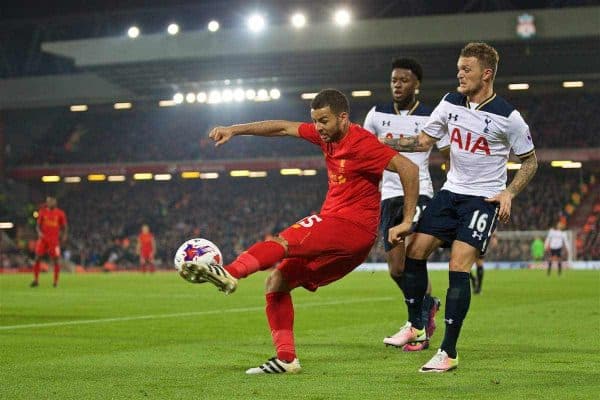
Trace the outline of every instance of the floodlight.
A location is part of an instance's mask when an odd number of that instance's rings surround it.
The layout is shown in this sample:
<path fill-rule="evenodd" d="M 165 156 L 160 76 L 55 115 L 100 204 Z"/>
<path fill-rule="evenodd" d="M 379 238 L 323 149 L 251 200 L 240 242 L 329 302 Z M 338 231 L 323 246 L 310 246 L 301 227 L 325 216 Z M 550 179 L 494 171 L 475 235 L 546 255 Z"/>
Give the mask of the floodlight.
<path fill-rule="evenodd" d="M 184 97 L 183 93 L 176 93 L 173 97 L 173 101 L 177 104 L 181 104 L 184 100 Z"/>
<path fill-rule="evenodd" d="M 213 20 L 208 23 L 208 30 L 211 32 L 215 32 L 219 30 L 220 26 L 219 22 L 215 20 Z"/>
<path fill-rule="evenodd" d="M 178 24 L 174 23 L 170 23 L 167 28 L 167 32 L 171 35 L 175 35 L 179 33 L 180 28 L 179 28 Z"/>
<path fill-rule="evenodd" d="M 306 24 L 307 21 L 305 15 L 301 13 L 296 13 L 292 15 L 291 20 L 292 25 L 296 28 L 303 28 Z"/>
<path fill-rule="evenodd" d="M 341 26 L 345 26 L 349 24 L 351 20 L 351 15 L 349 11 L 345 9 L 340 9 L 335 12 L 334 16 L 334 20 L 337 25 Z"/>
<path fill-rule="evenodd" d="M 266 26 L 266 22 L 263 16 L 259 14 L 254 14 L 249 17 L 247 21 L 247 25 L 250 30 L 254 32 L 258 32 L 262 31 L 265 27 Z"/>
<path fill-rule="evenodd" d="M 140 29 L 136 26 L 132 26 L 128 29 L 127 33 L 130 38 L 136 38 L 138 37 L 140 33 Z"/>

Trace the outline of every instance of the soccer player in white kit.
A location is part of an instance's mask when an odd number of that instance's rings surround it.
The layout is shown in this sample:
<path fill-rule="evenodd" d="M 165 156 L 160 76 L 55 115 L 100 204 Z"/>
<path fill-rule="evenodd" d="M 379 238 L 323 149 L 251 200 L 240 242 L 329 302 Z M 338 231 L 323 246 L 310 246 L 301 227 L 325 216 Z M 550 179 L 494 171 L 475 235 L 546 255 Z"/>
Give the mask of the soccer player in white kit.
<path fill-rule="evenodd" d="M 564 248 L 569 252 L 568 240 L 566 234 L 562 229 L 562 223 L 557 223 L 555 228 L 551 228 L 549 231 L 545 241 L 545 249 L 550 252 L 550 257 L 548 261 L 547 274 L 550 277 L 553 262 L 557 261 L 558 273 L 560 277 L 562 270 L 562 249 Z"/>
<path fill-rule="evenodd" d="M 423 331 L 411 325 L 420 312 L 427 285 L 426 259 L 441 244 L 451 244 L 451 256 L 449 266 L 449 286 L 446 297 L 445 318 L 445 335 L 440 347 L 432 359 L 420 368 L 419 372 L 444 372 L 456 368 L 459 362 L 456 346 L 462 324 L 468 312 L 471 296 L 469 272 L 476 258 L 484 253 L 497 221 L 506 222 L 510 219 L 511 201 L 529 182 L 537 170 L 537 160 L 529 128 L 517 110 L 505 100 L 494 93 L 493 85 L 499 58 L 496 49 L 484 43 L 469 43 L 461 50 L 457 65 L 459 85 L 456 92 L 445 95 L 418 136 L 385 140 L 388 144 L 400 151 L 425 151 L 446 135 L 450 135 L 450 167 L 445 184 L 425 209 L 408 246 L 405 264 L 407 303 L 409 320 L 403 329 L 405 343 L 413 342 L 421 337 Z M 511 149 L 522 161 L 521 167 L 507 188 L 507 162 Z M 389 240 L 394 244 L 402 240 L 392 227 L 389 232 Z"/>
<path fill-rule="evenodd" d="M 408 58 L 397 58 L 392 61 L 390 83 L 392 101 L 374 106 L 367 114 L 363 127 L 378 136 L 381 141 L 387 138 L 397 138 L 418 135 L 428 119 L 433 109 L 416 99 L 416 93 L 419 88 L 423 78 L 422 66 L 415 60 Z M 404 191 L 399 178 L 389 171 L 384 171 L 381 188 L 381 205 L 380 228 L 390 275 L 401 290 L 403 290 L 404 274 L 405 246 L 404 242 L 394 246 L 388 240 L 388 232 L 390 228 L 399 224 L 403 219 Z M 417 324 L 419 329 L 425 328 L 426 340 L 412 343 L 403 343 L 401 336 L 393 335 L 382 339 L 385 345 L 402 347 L 406 351 L 419 351 L 429 348 L 429 340 L 435 329 L 435 315 L 441 305 L 439 299 L 431 296 L 431 286 L 429 283 L 423 302 L 421 317 Z M 416 223 L 433 196 L 433 187 L 429 169 L 429 157 L 432 149 L 422 152 L 412 152 L 403 154 L 419 167 L 419 198 L 414 222 Z M 440 151 L 449 151 L 449 142 L 447 136 L 445 140 L 436 143 Z"/>

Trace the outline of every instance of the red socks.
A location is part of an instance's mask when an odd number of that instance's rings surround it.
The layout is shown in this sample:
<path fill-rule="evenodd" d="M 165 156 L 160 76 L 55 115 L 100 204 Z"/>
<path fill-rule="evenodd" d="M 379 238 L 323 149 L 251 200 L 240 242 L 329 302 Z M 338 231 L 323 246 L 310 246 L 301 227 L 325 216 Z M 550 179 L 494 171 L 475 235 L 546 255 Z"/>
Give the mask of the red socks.
<path fill-rule="evenodd" d="M 294 311 L 291 297 L 289 292 L 271 292 L 266 294 L 266 312 L 274 344 L 276 348 L 278 359 L 289 362 L 296 358 L 293 331 Z"/>
<path fill-rule="evenodd" d="M 289 362 L 296 358 L 293 332 L 294 311 L 291 297 L 289 292 L 271 292 L 266 294 L 266 312 L 273 340 L 277 353 L 277 357 L 281 360 Z M 235 278 L 243 278 L 260 270 L 265 270 L 270 268 L 285 257 L 286 253 L 284 246 L 274 241 L 267 241 L 256 243 L 229 265 L 224 268 Z"/>
<path fill-rule="evenodd" d="M 259 242 L 250 247 L 247 251 L 243 253 L 234 261 L 224 268 L 235 278 L 243 278 L 260 270 L 265 270 L 270 268 L 276 263 L 285 257 L 285 248 L 280 244 L 274 241 L 267 241 L 263 242 Z"/>
<path fill-rule="evenodd" d="M 36 261 L 33 268 L 34 277 L 34 281 L 37 282 L 39 280 L 40 268 L 40 261 Z"/>
<path fill-rule="evenodd" d="M 58 281 L 60 270 L 60 265 L 57 260 L 54 264 L 54 272 L 53 283 L 56 284 L 58 283 Z"/>

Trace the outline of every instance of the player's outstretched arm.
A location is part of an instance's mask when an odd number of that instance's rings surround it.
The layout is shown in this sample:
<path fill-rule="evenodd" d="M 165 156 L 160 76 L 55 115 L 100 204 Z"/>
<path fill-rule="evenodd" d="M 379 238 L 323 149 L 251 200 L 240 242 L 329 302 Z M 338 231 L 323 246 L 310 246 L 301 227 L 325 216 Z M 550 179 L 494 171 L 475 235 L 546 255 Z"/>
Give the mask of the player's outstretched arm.
<path fill-rule="evenodd" d="M 404 237 L 411 233 L 412 226 L 419 194 L 419 168 L 411 161 L 407 158 L 401 155 L 396 155 L 389 162 L 387 169 L 398 173 L 403 187 L 404 193 L 403 220 L 400 224 L 390 229 L 388 233 L 388 240 L 395 245 L 402 241 Z"/>
<path fill-rule="evenodd" d="M 510 218 L 512 199 L 524 189 L 536 173 L 538 165 L 535 151 L 520 160 L 522 163 L 520 168 L 507 188 L 492 198 L 485 199 L 489 202 L 498 203 L 500 207 L 498 215 L 500 221 L 504 223 L 508 222 Z"/>
<path fill-rule="evenodd" d="M 209 134 L 209 137 L 216 142 L 214 146 L 219 146 L 227 142 L 234 136 L 241 135 L 264 136 L 268 137 L 281 136 L 299 136 L 298 129 L 301 123 L 282 120 L 269 120 L 265 121 L 262 121 L 244 124 L 233 125 L 224 127 L 221 126 L 213 128 Z"/>
<path fill-rule="evenodd" d="M 398 151 L 405 152 L 424 152 L 428 150 L 439 140 L 421 131 L 419 135 L 407 137 L 395 138 L 380 138 L 380 141 L 385 144 Z"/>

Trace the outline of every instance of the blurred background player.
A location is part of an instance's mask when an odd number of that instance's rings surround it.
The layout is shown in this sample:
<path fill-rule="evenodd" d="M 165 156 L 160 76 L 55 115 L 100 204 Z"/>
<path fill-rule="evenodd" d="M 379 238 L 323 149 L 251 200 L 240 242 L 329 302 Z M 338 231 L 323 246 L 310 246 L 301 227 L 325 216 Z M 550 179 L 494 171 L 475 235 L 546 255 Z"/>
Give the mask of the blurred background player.
<path fill-rule="evenodd" d="M 390 84 L 392 102 L 374 106 L 365 117 L 364 128 L 377 135 L 380 139 L 413 136 L 417 135 L 431 114 L 432 108 L 417 100 L 416 95 L 423 78 L 422 66 L 415 60 L 408 58 L 399 58 L 392 61 Z M 390 228 L 399 224 L 403 219 L 404 191 L 398 175 L 389 171 L 384 171 L 381 189 L 381 206 L 380 233 L 382 238 L 390 275 L 402 291 L 403 282 L 405 251 L 405 242 L 394 246 L 388 240 L 388 232 Z M 400 346 L 406 351 L 419 351 L 429 347 L 429 340 L 435 329 L 435 315 L 440 306 L 439 298 L 431 297 L 431 284 L 429 284 L 423 302 L 423 321 L 426 321 L 427 341 L 399 345 L 398 336 L 394 335 L 384 338 L 385 345 Z M 430 150 L 423 152 L 405 153 L 401 154 L 408 158 L 419 167 L 419 198 L 414 222 L 416 222 L 433 196 L 433 186 L 429 170 Z M 449 141 L 445 140 L 435 143 L 441 151 L 449 153 Z"/>
<path fill-rule="evenodd" d="M 419 372 L 444 372 L 457 368 L 459 361 L 456 346 L 463 322 L 468 312 L 471 298 L 470 271 L 477 257 L 485 253 L 497 219 L 506 224 L 510 219 L 512 199 L 525 188 L 537 171 L 537 160 L 529 128 L 518 111 L 505 100 L 496 95 L 493 86 L 499 59 L 497 51 L 486 43 L 469 43 L 461 50 L 457 64 L 459 85 L 456 92 L 445 95 L 418 136 L 385 140 L 395 149 L 409 151 L 426 151 L 437 141 L 450 134 L 450 169 L 443 187 L 434 197 L 421 218 L 407 250 L 405 269 L 407 282 L 409 321 L 403 329 L 404 343 L 425 340 L 424 324 L 421 320 L 422 299 L 427 289 L 427 259 L 434 250 L 444 243 L 452 243 L 449 267 L 449 285 L 445 303 L 445 335 L 440 347 L 432 359 L 420 368 Z M 507 187 L 507 164 L 511 148 L 521 160 L 521 167 Z M 389 232 L 392 239 L 396 236 L 394 227 Z"/>
<path fill-rule="evenodd" d="M 142 225 L 140 233 L 138 237 L 136 248 L 137 253 L 139 257 L 139 261 L 142 272 L 146 272 L 147 270 L 151 272 L 155 272 L 154 258 L 156 251 L 156 244 L 154 236 L 147 224 Z"/>
<path fill-rule="evenodd" d="M 530 254 L 532 259 L 534 263 L 538 263 L 543 261 L 545 252 L 545 244 L 543 240 L 539 237 L 536 237 L 532 242 L 530 246 Z"/>
<path fill-rule="evenodd" d="M 410 232 L 418 198 L 418 168 L 409 160 L 381 143 L 369 132 L 349 121 L 349 106 L 347 98 L 337 90 L 327 89 L 320 92 L 311 102 L 311 116 L 313 123 L 304 123 L 276 120 L 214 128 L 209 136 L 220 146 L 236 135 L 278 136 L 290 136 L 304 139 L 318 146 L 323 152 L 328 170 L 329 188 L 320 213 L 306 217 L 284 230 L 271 240 L 256 243 L 226 267 L 191 262 L 184 265 L 184 278 L 194 282 L 210 281 L 226 293 L 233 292 L 237 286 L 237 280 L 259 271 L 268 269 L 280 262 L 269 274 L 266 286 L 266 313 L 277 355 L 258 367 L 247 369 L 246 374 L 281 373 L 295 373 L 302 370 L 295 351 L 293 328 L 294 310 L 290 292 L 300 286 L 312 292 L 342 278 L 364 262 L 376 240 L 379 215 L 379 185 L 384 169 L 395 170 L 399 175 L 405 191 L 404 220 L 395 228 L 399 239 Z"/>
<path fill-rule="evenodd" d="M 483 282 L 485 256 L 479 256 L 475 261 L 475 265 L 476 269 L 474 274 L 472 270 L 470 273 L 472 288 L 474 294 L 480 294 L 481 290 L 482 280 Z"/>
<path fill-rule="evenodd" d="M 560 276 L 562 271 L 562 250 L 564 247 L 568 254 L 568 240 L 565 232 L 562 230 L 563 226 L 561 222 L 558 222 L 555 227 L 550 229 L 545 241 L 545 250 L 550 253 L 547 269 L 547 275 L 550 276 L 553 262 L 557 262 L 558 275 Z"/>
<path fill-rule="evenodd" d="M 54 269 L 53 282 L 53 286 L 57 287 L 59 278 L 60 268 L 59 258 L 61 253 L 60 248 L 61 241 L 66 243 L 68 232 L 67 217 L 63 210 L 58 208 L 56 198 L 51 196 L 47 196 L 45 204 L 39 209 L 36 227 L 38 238 L 35 250 L 35 259 L 33 271 L 34 275 L 34 279 L 29 286 L 36 287 L 39 285 L 39 278 L 41 258 L 46 255 L 53 261 Z"/>
<path fill-rule="evenodd" d="M 485 255 L 481 254 L 475 261 L 475 268 L 476 266 L 475 274 L 471 270 L 470 275 L 472 289 L 474 294 L 480 294 L 482 289 L 482 285 L 484 274 L 484 269 Z M 497 240 L 496 236 L 493 232 L 488 246 L 488 251 L 497 244 Z"/>

